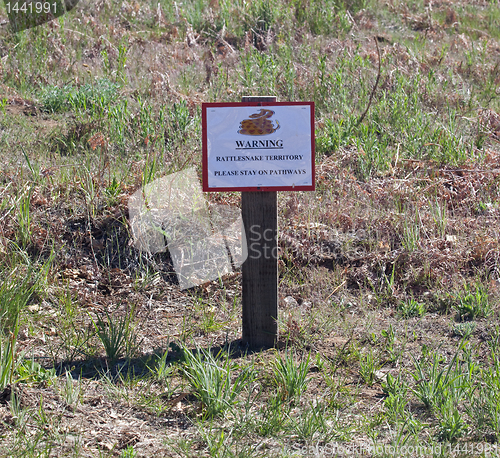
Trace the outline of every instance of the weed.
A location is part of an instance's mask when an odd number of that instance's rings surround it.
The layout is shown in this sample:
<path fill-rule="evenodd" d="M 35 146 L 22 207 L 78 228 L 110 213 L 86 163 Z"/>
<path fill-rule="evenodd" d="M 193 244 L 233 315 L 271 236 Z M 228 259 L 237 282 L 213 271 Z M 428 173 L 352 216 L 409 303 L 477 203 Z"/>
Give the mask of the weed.
<path fill-rule="evenodd" d="M 453 307 L 457 313 L 457 319 L 463 321 L 472 320 L 476 318 L 485 317 L 489 316 L 492 312 L 491 304 L 490 304 L 488 292 L 486 287 L 480 283 L 477 283 L 473 291 L 467 284 L 464 291 L 457 294 L 454 301 Z"/>
<path fill-rule="evenodd" d="M 75 384 L 73 377 L 70 372 L 66 370 L 62 385 L 59 390 L 60 395 L 66 404 L 67 405 L 74 409 L 77 407 L 81 400 L 83 387 L 82 386 L 82 381 L 81 377 Z"/>
<path fill-rule="evenodd" d="M 459 371 L 457 374 L 457 359 L 464 345 L 463 341 L 448 365 L 441 367 L 442 357 L 435 351 L 432 356 L 432 362 L 430 363 L 424 358 L 420 361 L 411 356 L 414 361 L 416 372 L 411 374 L 416 382 L 416 386 L 413 390 L 418 399 L 429 409 L 438 408 L 443 405 L 449 396 L 458 394 L 454 389 L 462 386 L 460 384 L 456 386 L 455 382 L 460 382 L 462 375 Z"/>
<path fill-rule="evenodd" d="M 444 237 L 446 233 L 447 221 L 447 212 L 445 204 L 440 204 L 437 198 L 431 205 L 430 210 L 431 208 L 431 213 L 437 229 L 438 234 L 440 237 Z"/>
<path fill-rule="evenodd" d="M 418 220 L 418 213 L 416 213 L 414 222 L 405 219 L 403 223 L 402 241 L 402 245 L 407 251 L 412 252 L 419 248 L 420 234 L 420 224 Z"/>
<path fill-rule="evenodd" d="M 402 318 L 407 319 L 413 317 L 422 317 L 426 312 L 426 307 L 424 303 L 420 302 L 412 297 L 410 299 L 402 301 L 398 304 L 397 309 Z"/>
<path fill-rule="evenodd" d="M 370 351 L 361 353 L 360 355 L 359 362 L 360 366 L 359 370 L 359 374 L 362 379 L 366 384 L 370 386 L 374 384 L 376 380 L 376 372 L 381 368 L 381 364 L 378 362 L 374 353 L 370 348 Z"/>
<path fill-rule="evenodd" d="M 70 363 L 78 356 L 87 354 L 88 350 L 88 344 L 95 335 L 95 329 L 91 326 L 85 326 L 84 319 L 85 314 L 78 309 L 78 305 L 69 288 L 61 292 L 57 299 L 61 308 L 61 320 L 59 324 L 58 331 L 61 341 L 57 349 L 58 352 L 62 351 L 65 359 Z"/>
<path fill-rule="evenodd" d="M 191 124 L 194 120 L 189 111 L 189 109 L 185 101 L 181 101 L 183 102 L 174 103 L 168 111 L 169 133 L 172 138 L 177 141 L 182 141 L 185 137 L 188 129 Z"/>
<path fill-rule="evenodd" d="M 151 368 L 148 366 L 149 371 L 156 381 L 166 384 L 174 372 L 174 368 L 171 364 L 167 363 L 167 360 L 169 352 L 168 349 L 161 355 L 154 357 L 154 363 Z"/>
<path fill-rule="evenodd" d="M 463 414 L 458 410 L 456 405 L 451 400 L 447 400 L 443 406 L 439 409 L 440 415 L 438 430 L 437 436 L 440 441 L 455 442 L 460 438 L 466 434 L 469 428 L 463 417 Z"/>
<path fill-rule="evenodd" d="M 132 445 L 128 445 L 125 449 L 122 450 L 120 454 L 120 458 L 134 458 L 137 456 L 137 452 Z"/>
<path fill-rule="evenodd" d="M 130 365 L 117 365 L 117 372 L 113 373 L 109 370 L 103 371 L 98 374 L 103 387 L 110 398 L 115 399 L 130 405 L 135 399 L 133 388 L 138 382 L 131 373 Z M 128 369 L 125 376 L 122 372 L 126 366 Z"/>
<path fill-rule="evenodd" d="M 193 310 L 194 314 L 198 317 L 199 324 L 197 324 L 198 331 L 202 334 L 206 335 L 212 332 L 216 332 L 227 327 L 228 323 L 229 322 L 221 320 L 217 317 L 219 309 L 218 307 L 207 303 L 200 298 L 194 298 Z"/>
<path fill-rule="evenodd" d="M 395 362 L 398 358 L 398 353 L 396 353 L 395 345 L 396 341 L 396 335 L 392 323 L 387 330 L 382 330 L 381 335 L 385 340 L 385 351 L 388 353 L 390 362 Z"/>
<path fill-rule="evenodd" d="M 13 382 L 13 376 L 16 371 L 18 364 L 16 360 L 16 341 L 13 333 L 11 339 L 1 338 L 0 341 L 0 391 L 4 390 L 7 386 Z"/>
<path fill-rule="evenodd" d="M 405 408 L 408 403 L 408 392 L 409 388 L 401 373 L 396 377 L 389 373 L 388 373 L 385 381 L 382 382 L 382 389 L 386 397 L 384 401 L 384 404 L 387 410 L 389 418 L 393 421 L 398 421 L 405 417 Z"/>
<path fill-rule="evenodd" d="M 32 384 L 45 386 L 50 385 L 53 383 L 56 377 L 56 371 L 54 368 L 46 369 L 40 365 L 37 361 L 35 361 L 33 355 L 32 358 L 22 361 L 19 365 L 17 369 L 19 376 L 21 381 Z"/>
<path fill-rule="evenodd" d="M 208 450 L 210 456 L 226 456 L 228 438 L 223 429 L 221 428 L 214 428 L 212 423 L 209 428 L 204 427 L 198 428 L 202 439 L 205 443 Z"/>
<path fill-rule="evenodd" d="M 37 413 L 35 417 L 34 417 L 39 425 L 42 427 L 47 427 L 49 423 L 49 418 L 46 411 L 44 407 L 44 399 L 42 394 L 40 397 L 40 401 Z"/>
<path fill-rule="evenodd" d="M 30 245 L 32 237 L 31 227 L 30 204 L 30 193 L 29 193 L 21 197 L 19 204 L 19 211 L 17 212 L 19 229 L 17 241 L 21 248 L 26 249 Z"/>
<path fill-rule="evenodd" d="M 476 323 L 474 322 L 462 322 L 460 323 L 454 323 L 453 325 L 452 332 L 454 336 L 462 337 L 464 339 L 469 339 L 472 335 L 473 334 L 476 327 Z"/>
<path fill-rule="evenodd" d="M 292 402 L 300 400 L 301 395 L 305 392 L 309 380 L 307 376 L 310 366 L 310 352 L 306 358 L 297 363 L 296 359 L 288 349 L 283 355 L 278 354 L 276 359 L 273 363 L 272 370 L 274 383 L 278 390 L 278 397 L 283 401 L 288 401 Z"/>
<path fill-rule="evenodd" d="M 99 207 L 99 186 L 95 178 L 91 172 L 90 167 L 82 166 L 81 171 L 80 177 L 81 191 L 83 193 L 85 200 L 87 212 L 90 218 L 95 218 L 97 214 Z"/>
<path fill-rule="evenodd" d="M 265 437 L 271 436 L 276 434 L 280 431 L 286 430 L 288 428 L 289 420 L 290 404 L 285 402 L 278 396 L 272 396 L 264 406 L 260 408 L 260 417 L 257 421 L 255 428 L 258 434 Z"/>
<path fill-rule="evenodd" d="M 109 206 L 113 206 L 117 204 L 118 202 L 118 196 L 120 195 L 121 191 L 121 185 L 119 181 L 117 180 L 115 176 L 114 175 L 112 181 L 108 184 L 104 191 L 105 194 L 108 199 Z"/>
<path fill-rule="evenodd" d="M 203 414 L 206 418 L 212 418 L 221 415 L 227 411 L 231 411 L 237 402 L 239 396 L 248 384 L 254 380 L 254 371 L 252 366 L 241 368 L 235 363 L 231 361 L 229 354 L 221 351 L 214 357 L 210 349 L 204 350 L 198 348 L 193 352 L 183 347 L 184 362 L 181 369 L 196 397 L 201 403 Z M 239 370 L 233 382 L 234 373 Z"/>
<path fill-rule="evenodd" d="M 127 59 L 128 59 L 127 55 L 128 51 L 126 44 L 123 43 L 118 46 L 118 53 L 116 75 L 116 80 L 121 84 L 127 84 L 128 80 L 125 72 Z"/>
<path fill-rule="evenodd" d="M 308 443 L 319 442 L 327 443 L 334 439 L 345 440 L 348 428 L 344 429 L 338 416 L 332 416 L 329 410 L 329 406 L 321 402 L 321 399 L 309 404 L 306 408 L 300 410 L 299 414 L 295 416 L 290 415 L 289 427 L 299 441 Z"/>
<path fill-rule="evenodd" d="M 132 321 L 134 310 L 132 307 L 129 313 L 118 319 L 113 318 L 106 310 L 105 315 L 105 319 L 98 315 L 97 322 L 92 319 L 97 335 L 104 347 L 108 359 L 112 362 L 124 354 L 129 358 L 133 355 L 140 345 L 139 337 L 133 326 Z"/>
<path fill-rule="evenodd" d="M 116 97 L 119 85 L 111 82 L 106 79 L 100 79 L 93 85 L 85 84 L 79 88 L 76 88 L 68 85 L 61 88 L 55 87 L 46 87 L 42 92 L 41 97 L 43 105 L 43 109 L 52 113 L 72 110 L 78 113 L 82 113 L 88 111 L 96 113 L 103 110 L 103 108 L 109 105 Z"/>
<path fill-rule="evenodd" d="M 318 136 L 317 141 L 317 150 L 319 154 L 326 153 L 332 153 L 349 143 L 352 128 L 349 123 L 352 121 L 343 119 L 338 122 L 334 122 L 328 118 L 323 129 L 323 135 Z"/>
<path fill-rule="evenodd" d="M 500 366 L 498 357 L 495 353 L 493 356 L 493 366 L 482 372 L 482 383 L 473 398 L 469 412 L 469 416 L 474 419 L 477 425 L 481 431 L 492 431 L 496 434 L 500 434 Z"/>
<path fill-rule="evenodd" d="M 11 398 L 9 404 L 9 409 L 12 416 L 16 425 L 22 433 L 30 417 L 28 410 L 22 406 L 20 397 L 16 390 L 12 390 L 11 394 Z"/>
<path fill-rule="evenodd" d="M 16 340 L 19 329 L 20 317 L 22 312 L 34 294 L 43 288 L 52 260 L 52 255 L 43 265 L 38 267 L 33 264 L 26 266 L 19 264 L 9 272 L 9 269 L 4 269 L 3 274 L 3 280 L 0 287 L 0 319 L 1 331 L 7 335 L 13 335 Z"/>

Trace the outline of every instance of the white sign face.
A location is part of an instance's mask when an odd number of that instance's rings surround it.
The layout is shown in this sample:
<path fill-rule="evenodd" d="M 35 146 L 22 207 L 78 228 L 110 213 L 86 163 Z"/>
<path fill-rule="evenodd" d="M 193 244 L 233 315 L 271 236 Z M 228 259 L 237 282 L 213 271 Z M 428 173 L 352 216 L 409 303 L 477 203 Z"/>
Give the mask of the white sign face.
<path fill-rule="evenodd" d="M 242 104 L 204 104 L 204 190 L 208 191 L 273 189 L 314 190 L 314 132 L 313 134 L 314 105 L 310 102 L 286 104 L 263 104 L 261 106 Z"/>

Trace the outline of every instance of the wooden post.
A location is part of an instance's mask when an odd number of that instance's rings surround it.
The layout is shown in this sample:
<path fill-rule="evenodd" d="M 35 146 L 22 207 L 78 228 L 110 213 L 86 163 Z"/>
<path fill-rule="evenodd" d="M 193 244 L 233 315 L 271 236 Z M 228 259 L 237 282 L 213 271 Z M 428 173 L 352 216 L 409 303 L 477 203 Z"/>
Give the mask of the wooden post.
<path fill-rule="evenodd" d="M 242 341 L 255 349 L 269 348 L 277 344 L 278 332 L 277 320 L 278 316 L 278 287 L 277 204 L 277 191 L 269 192 L 242 192 L 242 216 L 247 242 L 248 256 L 242 267 Z M 264 96 L 262 97 L 243 97 L 241 102 L 276 102 L 276 97 Z"/>

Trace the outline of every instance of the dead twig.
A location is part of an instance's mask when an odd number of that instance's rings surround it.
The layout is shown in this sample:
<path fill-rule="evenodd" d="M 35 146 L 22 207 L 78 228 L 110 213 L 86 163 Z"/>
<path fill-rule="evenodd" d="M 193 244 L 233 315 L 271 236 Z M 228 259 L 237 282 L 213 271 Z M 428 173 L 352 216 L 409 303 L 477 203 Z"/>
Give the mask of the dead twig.
<path fill-rule="evenodd" d="M 344 280 L 343 282 L 334 289 L 326 299 L 327 300 L 334 294 L 344 285 L 347 283 L 347 280 Z"/>
<path fill-rule="evenodd" d="M 375 36 L 374 39 L 376 46 L 378 57 L 378 72 L 375 84 L 370 95 L 369 101 L 367 106 L 365 110 L 358 120 L 355 126 L 356 129 L 360 124 L 361 124 L 365 117 L 372 103 L 373 98 L 379 83 L 380 78 L 381 74 L 381 58 L 380 51 L 377 38 Z"/>

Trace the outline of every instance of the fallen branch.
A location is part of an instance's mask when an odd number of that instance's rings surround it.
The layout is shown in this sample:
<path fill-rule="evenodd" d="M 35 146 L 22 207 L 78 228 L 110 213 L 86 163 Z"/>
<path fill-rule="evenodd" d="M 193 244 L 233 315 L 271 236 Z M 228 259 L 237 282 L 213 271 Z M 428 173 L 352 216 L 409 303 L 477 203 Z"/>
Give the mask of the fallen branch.
<path fill-rule="evenodd" d="M 381 58 L 380 51 L 377 38 L 375 36 L 374 38 L 378 55 L 378 72 L 375 84 L 370 95 L 369 101 L 367 106 L 365 110 L 358 120 L 355 126 L 356 129 L 361 123 L 364 119 L 372 103 L 373 98 L 379 83 L 380 78 L 381 74 Z"/>

